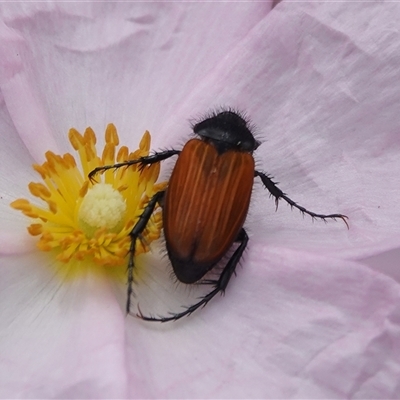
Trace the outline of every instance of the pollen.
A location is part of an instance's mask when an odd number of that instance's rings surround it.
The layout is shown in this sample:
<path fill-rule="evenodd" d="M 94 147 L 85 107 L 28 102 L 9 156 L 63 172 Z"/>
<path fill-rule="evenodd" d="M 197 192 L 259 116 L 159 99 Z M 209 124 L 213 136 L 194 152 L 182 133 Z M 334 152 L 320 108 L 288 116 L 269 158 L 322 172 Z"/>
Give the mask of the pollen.
<path fill-rule="evenodd" d="M 138 220 L 150 198 L 157 192 L 166 188 L 167 182 L 156 183 L 159 175 L 160 165 L 156 163 L 142 168 L 137 165 L 107 170 L 104 174 L 96 176 L 96 181 L 89 181 L 88 174 L 95 168 L 149 155 L 151 138 L 149 132 L 145 132 L 136 151 L 130 152 L 126 146 L 120 146 L 117 131 L 113 124 L 108 124 L 105 134 L 105 145 L 101 155 L 97 154 L 95 133 L 91 128 L 87 128 L 83 135 L 73 128 L 69 130 L 69 139 L 75 154 L 58 155 L 49 151 L 45 155 L 46 161 L 41 165 L 33 165 L 34 170 L 40 175 L 41 181 L 29 183 L 28 188 L 33 200 L 18 199 L 11 203 L 11 207 L 20 211 L 33 221 L 27 228 L 30 235 L 38 237 L 37 246 L 39 250 L 51 252 L 60 263 L 81 268 L 85 265 L 113 267 L 125 265 L 130 246 L 130 232 Z M 159 238 L 162 227 L 161 209 L 157 207 L 136 245 L 135 255 L 149 251 L 151 242 Z"/>

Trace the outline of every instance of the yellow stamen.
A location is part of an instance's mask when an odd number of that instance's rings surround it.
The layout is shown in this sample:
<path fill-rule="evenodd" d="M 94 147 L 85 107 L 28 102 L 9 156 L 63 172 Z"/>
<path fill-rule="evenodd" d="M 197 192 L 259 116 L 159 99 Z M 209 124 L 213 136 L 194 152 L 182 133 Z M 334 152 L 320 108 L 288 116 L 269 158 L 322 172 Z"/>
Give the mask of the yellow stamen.
<path fill-rule="evenodd" d="M 145 132 L 137 150 L 131 154 L 126 146 L 118 148 L 119 140 L 115 125 L 109 124 L 106 129 L 105 138 L 106 143 L 100 158 L 96 149 L 96 137 L 94 131 L 88 127 L 82 136 L 76 129 L 69 130 L 69 139 L 73 148 L 78 154 L 80 162 L 79 168 L 73 155 L 68 153 L 61 156 L 48 151 L 45 155 L 46 161 L 41 165 L 32 166 L 40 175 L 42 182 L 32 182 L 28 185 L 30 193 L 44 203 L 41 207 L 25 199 L 17 199 L 10 205 L 35 221 L 27 229 L 32 236 L 40 236 L 36 246 L 43 251 L 55 251 L 57 261 L 81 267 L 93 263 L 102 266 L 125 266 L 130 244 L 129 234 L 150 198 L 158 191 L 166 188 L 166 182 L 156 184 L 160 169 L 159 163 L 147 166 L 141 172 L 137 165 L 115 170 L 111 169 L 96 177 L 97 182 L 90 182 L 87 177 L 94 168 L 148 155 L 151 138 L 149 132 Z M 162 225 L 161 211 L 157 208 L 136 247 L 136 255 L 148 251 L 150 242 L 159 238 Z"/>

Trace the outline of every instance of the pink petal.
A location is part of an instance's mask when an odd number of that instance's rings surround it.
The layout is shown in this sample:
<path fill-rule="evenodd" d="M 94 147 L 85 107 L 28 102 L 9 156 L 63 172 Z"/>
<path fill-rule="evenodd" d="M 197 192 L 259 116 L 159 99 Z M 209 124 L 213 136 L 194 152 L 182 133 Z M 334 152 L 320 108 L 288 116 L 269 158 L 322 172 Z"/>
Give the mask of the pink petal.
<path fill-rule="evenodd" d="M 40 92 L 37 87 L 37 83 L 32 85 L 30 81 L 32 81 L 31 70 L 24 70 L 23 61 L 23 57 L 27 52 L 27 46 L 20 34 L 9 28 L 0 20 L 0 54 L 2 59 L 0 73 L 0 81 L 1 97 L 7 108 L 7 110 L 17 131 L 21 133 L 26 146 L 32 156 L 39 162 L 44 155 L 43 144 L 48 145 L 47 149 L 57 150 L 46 113 L 40 99 Z M 37 140 L 39 136 L 41 140 Z"/>
<path fill-rule="evenodd" d="M 311 223 L 310 218 L 302 218 L 297 211 L 292 212 L 283 201 L 275 214 L 275 205 L 259 182 L 255 186 L 252 202 L 246 226 L 254 236 L 261 237 L 273 245 L 330 253 L 335 256 L 356 258 L 368 256 L 400 246 L 400 208 L 397 203 L 400 196 L 400 149 L 398 115 L 400 103 L 398 56 L 400 52 L 400 43 L 397 25 L 400 10 L 395 3 L 342 3 L 282 2 L 241 41 L 206 79 L 199 83 L 188 99 L 163 128 L 164 133 L 172 131 L 184 118 L 195 110 L 226 105 L 246 110 L 264 142 L 256 153 L 257 168 L 268 172 L 279 182 L 279 186 L 294 200 L 309 209 L 321 213 L 343 213 L 349 217 L 350 231 L 341 223 Z"/>
<path fill-rule="evenodd" d="M 400 333 L 399 326 L 400 284 L 358 263 L 332 259 L 303 252 L 270 247 L 254 242 L 243 263 L 224 296 L 214 300 L 204 309 L 183 320 L 163 325 L 155 323 L 139 323 L 132 319 L 127 320 L 131 397 L 143 398 L 394 398 L 399 394 L 398 377 L 400 370 Z"/>
<path fill-rule="evenodd" d="M 15 130 L 10 116 L 2 99 L 0 99 L 0 139 L 1 143 L 0 148 L 1 172 L 0 177 L 1 198 L 0 205 L 0 218 L 2 222 L 2 226 L 0 229 L 0 250 L 2 254 L 11 254 L 21 252 L 30 251 L 35 247 L 31 237 L 27 233 L 26 229 L 27 225 L 27 218 L 23 216 L 20 212 L 11 209 L 10 204 L 13 201 L 27 194 L 27 184 L 31 181 L 36 181 L 38 177 L 31 167 L 34 161 Z"/>
<path fill-rule="evenodd" d="M 396 248 L 382 253 L 380 254 L 368 257 L 362 260 L 363 263 L 371 268 L 388 276 L 400 283 L 400 271 L 399 267 L 400 253 L 400 248 Z"/>
<path fill-rule="evenodd" d="M 22 95 L 36 96 L 31 106 L 36 110 L 45 110 L 40 129 L 48 118 L 54 136 L 59 136 L 59 143 L 66 143 L 65 134 L 72 125 L 81 130 L 89 125 L 101 132 L 109 121 L 115 123 L 127 143 L 132 142 L 132 135 L 140 136 L 146 128 L 159 138 L 158 133 L 164 122 L 187 97 L 197 83 L 214 69 L 218 63 L 271 9 L 271 1 L 261 3 L 246 2 L 233 7 L 228 3 L 153 3 L 67 4 L 53 3 L 40 5 L 8 4 L 3 7 L 3 18 L 14 34 L 24 39 L 22 44 L 9 41 L 7 45 L 8 53 L 17 51 L 23 54 L 21 69 L 16 76 L 9 78 L 7 69 L 0 74 L 3 83 L 0 89 L 6 88 L 6 102 L 14 105 L 12 116 L 15 121 L 20 120 L 24 121 L 27 104 L 18 106 L 11 96 L 21 99 Z M 19 134 L 28 142 L 32 131 L 20 122 Z M 42 152 L 47 150 L 45 139 Z"/>
<path fill-rule="evenodd" d="M 54 275 L 56 266 L 50 264 L 47 255 L 34 253 L 24 256 L 2 258 L 2 275 L 0 293 L 1 314 L 0 323 L 1 340 L 0 345 L 0 398 L 70 398 L 74 397 L 107 398 L 122 398 L 127 396 L 127 379 L 125 360 L 124 316 L 107 282 L 90 273 L 82 279 L 71 283 L 60 282 L 59 277 Z M 36 266 L 42 264 L 41 270 Z"/>

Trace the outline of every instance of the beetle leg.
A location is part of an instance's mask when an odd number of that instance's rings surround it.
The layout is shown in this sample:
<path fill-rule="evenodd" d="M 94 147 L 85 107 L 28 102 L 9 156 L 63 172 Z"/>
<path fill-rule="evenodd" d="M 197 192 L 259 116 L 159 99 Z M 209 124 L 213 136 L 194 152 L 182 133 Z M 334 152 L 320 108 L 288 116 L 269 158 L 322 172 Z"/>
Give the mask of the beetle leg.
<path fill-rule="evenodd" d="M 134 259 L 136 243 L 136 240 L 140 238 L 143 231 L 145 229 L 150 218 L 153 213 L 157 203 L 160 203 L 164 195 L 165 191 L 159 191 L 152 197 L 144 209 L 137 222 L 130 233 L 131 243 L 129 251 L 129 259 L 127 268 L 128 276 L 128 280 L 126 311 L 127 315 L 130 312 L 131 296 L 133 292 L 132 285 L 134 280 L 133 276 L 134 268 Z"/>
<path fill-rule="evenodd" d="M 329 215 L 314 213 L 299 205 L 288 197 L 282 190 L 277 187 L 275 182 L 273 182 L 271 178 L 265 174 L 256 170 L 254 175 L 260 177 L 262 182 L 267 189 L 270 193 L 275 198 L 276 210 L 278 207 L 279 198 L 285 200 L 290 206 L 298 209 L 301 213 L 309 215 L 314 219 L 317 218 L 324 220 L 328 219 L 332 219 L 336 220 L 338 218 L 342 219 L 346 225 L 349 230 L 349 227 L 347 221 L 348 217 L 344 215 L 340 214 L 329 214 Z"/>
<path fill-rule="evenodd" d="M 214 285 L 214 289 L 206 295 L 197 303 L 189 307 L 184 311 L 180 313 L 171 313 L 171 317 L 158 317 L 146 316 L 142 314 L 138 306 L 139 311 L 136 316 L 146 321 L 157 321 L 162 322 L 175 321 L 183 317 L 191 314 L 199 308 L 204 306 L 214 297 L 219 293 L 224 293 L 232 276 L 235 272 L 236 267 L 240 260 L 247 245 L 249 239 L 246 231 L 242 228 L 236 241 L 241 243 L 240 244 L 224 268 L 219 277 L 218 280 L 212 280 L 207 283 Z"/>
<path fill-rule="evenodd" d="M 117 169 L 123 167 L 127 167 L 131 165 L 140 164 L 140 168 L 143 169 L 144 166 L 159 162 L 167 159 L 172 156 L 179 154 L 181 150 L 168 150 L 156 153 L 151 155 L 143 157 L 133 160 L 129 160 L 124 162 L 98 167 L 94 169 L 90 172 L 88 176 L 89 180 L 93 181 L 96 174 L 100 172 L 103 172 L 110 169 Z"/>

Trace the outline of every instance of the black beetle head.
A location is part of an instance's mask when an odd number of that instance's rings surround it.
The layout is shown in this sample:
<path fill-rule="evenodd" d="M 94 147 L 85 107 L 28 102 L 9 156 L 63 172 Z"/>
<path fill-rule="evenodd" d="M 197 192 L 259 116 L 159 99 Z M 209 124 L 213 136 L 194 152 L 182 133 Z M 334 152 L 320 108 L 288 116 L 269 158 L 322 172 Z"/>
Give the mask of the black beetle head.
<path fill-rule="evenodd" d="M 227 111 L 223 111 L 213 115 L 194 125 L 193 128 L 194 133 L 198 135 L 204 139 L 213 143 L 220 153 L 229 150 L 234 150 L 252 153 L 260 144 L 254 137 L 249 127 L 248 123 L 244 118 L 234 111 L 229 110 Z"/>

